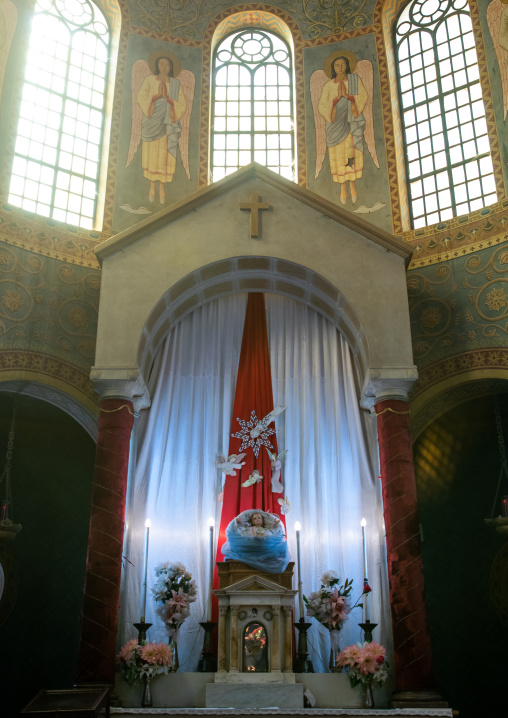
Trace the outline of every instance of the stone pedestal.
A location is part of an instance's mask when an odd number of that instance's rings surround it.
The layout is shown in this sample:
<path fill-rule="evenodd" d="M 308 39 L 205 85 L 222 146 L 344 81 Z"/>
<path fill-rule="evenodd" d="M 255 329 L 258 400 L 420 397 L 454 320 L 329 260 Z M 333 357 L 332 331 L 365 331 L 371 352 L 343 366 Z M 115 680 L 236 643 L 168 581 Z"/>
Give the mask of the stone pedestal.
<path fill-rule="evenodd" d="M 292 667 L 292 611 L 295 592 L 292 587 L 293 563 L 289 564 L 285 572 L 281 574 L 269 574 L 237 561 L 228 561 L 218 564 L 219 588 L 214 592 L 219 602 L 219 660 L 214 682 L 206 686 L 206 708 L 231 707 L 249 707 L 260 708 L 274 706 L 289 708 L 303 708 L 303 687 L 296 683 Z"/>

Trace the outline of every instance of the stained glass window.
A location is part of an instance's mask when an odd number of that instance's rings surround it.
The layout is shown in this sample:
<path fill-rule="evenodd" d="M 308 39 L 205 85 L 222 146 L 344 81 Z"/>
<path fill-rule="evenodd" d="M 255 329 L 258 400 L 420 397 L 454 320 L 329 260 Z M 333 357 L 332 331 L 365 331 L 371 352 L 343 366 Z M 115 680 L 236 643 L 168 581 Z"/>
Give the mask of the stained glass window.
<path fill-rule="evenodd" d="M 245 165 L 255 161 L 291 180 L 295 178 L 294 162 L 293 77 L 291 53 L 286 43 L 278 36 L 264 30 L 253 29 L 238 31 L 226 37 L 219 45 L 214 56 L 214 70 L 211 145 L 212 180 L 216 181 Z"/>
<path fill-rule="evenodd" d="M 88 0 L 38 0 L 33 15 L 8 200 L 10 204 L 46 217 L 89 229 L 94 227 L 104 116 L 105 94 L 109 52 L 109 31 L 105 18 L 97 6 Z"/>
<path fill-rule="evenodd" d="M 426 226 L 482 208 L 497 201 L 497 196 L 473 31 L 467 0 L 416 0 L 405 7 L 396 24 L 395 32 L 401 112 L 405 136 L 406 160 L 412 219 L 414 228 Z"/>

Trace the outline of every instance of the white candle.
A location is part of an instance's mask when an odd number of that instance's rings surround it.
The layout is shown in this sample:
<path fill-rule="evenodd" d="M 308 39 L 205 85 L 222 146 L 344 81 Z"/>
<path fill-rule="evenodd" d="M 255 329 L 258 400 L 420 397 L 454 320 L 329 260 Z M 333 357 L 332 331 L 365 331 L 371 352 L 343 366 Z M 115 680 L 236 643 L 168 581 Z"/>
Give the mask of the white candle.
<path fill-rule="evenodd" d="M 367 561 L 366 535 L 366 519 L 362 517 L 361 525 L 362 529 L 363 551 L 364 575 L 364 585 L 368 584 Z M 363 597 L 364 598 L 365 616 L 366 621 L 370 620 L 369 619 L 368 596 L 366 592 Z"/>
<path fill-rule="evenodd" d="M 151 524 L 150 518 L 145 521 L 146 533 L 145 547 L 144 570 L 143 593 L 141 623 L 145 623 L 146 609 L 147 583 L 148 554 L 149 548 L 149 531 Z"/>
<path fill-rule="evenodd" d="M 211 621 L 212 615 L 212 600 L 214 565 L 214 520 L 212 516 L 209 520 L 209 540 L 210 562 L 209 585 L 208 590 L 207 613 L 207 621 Z"/>
<path fill-rule="evenodd" d="M 295 528 L 297 540 L 297 557 L 298 579 L 299 610 L 299 615 L 300 619 L 304 619 L 304 608 L 302 587 L 301 574 L 301 563 L 300 540 L 300 534 L 301 526 L 299 522 L 295 522 Z"/>

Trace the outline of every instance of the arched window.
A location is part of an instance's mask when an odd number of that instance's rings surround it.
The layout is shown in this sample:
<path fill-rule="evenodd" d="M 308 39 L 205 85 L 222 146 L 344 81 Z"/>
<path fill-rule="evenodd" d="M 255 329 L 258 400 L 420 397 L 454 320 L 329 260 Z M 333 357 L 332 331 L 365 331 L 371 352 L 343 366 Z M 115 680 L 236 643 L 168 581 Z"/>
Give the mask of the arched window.
<path fill-rule="evenodd" d="M 295 151 L 293 111 L 293 76 L 291 52 L 286 42 L 276 35 L 263 29 L 249 29 L 231 33 L 219 44 L 214 55 L 211 149 L 212 180 L 216 181 L 255 160 L 292 181 L 295 177 L 294 161 Z"/>
<path fill-rule="evenodd" d="M 396 24 L 395 36 L 402 121 L 405 134 L 406 159 L 413 227 L 418 228 L 474 211 L 497 201 L 497 197 L 473 32 L 467 0 L 415 0 L 404 8 Z"/>
<path fill-rule="evenodd" d="M 89 229 L 95 226 L 99 170 L 103 132 L 106 83 L 110 44 L 108 24 L 99 8 L 89 0 L 38 0 L 33 16 L 8 200 L 10 204 L 53 219 Z"/>

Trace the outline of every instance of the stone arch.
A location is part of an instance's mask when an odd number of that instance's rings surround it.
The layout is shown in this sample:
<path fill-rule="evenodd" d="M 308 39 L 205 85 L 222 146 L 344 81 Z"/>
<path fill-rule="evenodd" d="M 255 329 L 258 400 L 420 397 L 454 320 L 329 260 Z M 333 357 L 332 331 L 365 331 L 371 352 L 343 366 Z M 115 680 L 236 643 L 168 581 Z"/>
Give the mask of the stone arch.
<path fill-rule="evenodd" d="M 15 379 L 0 382 L 0 396 L 2 393 L 17 394 L 38 399 L 55 406 L 71 417 L 86 431 L 93 441 L 96 441 L 97 433 L 97 416 L 93 413 L 76 399 L 66 392 L 59 388 L 46 385 L 36 380 L 28 380 Z"/>
<path fill-rule="evenodd" d="M 233 294 L 249 292 L 262 292 L 283 295 L 303 303 L 312 308 L 334 324 L 348 342 L 358 367 L 363 383 L 369 364 L 369 350 L 366 335 L 356 312 L 336 286 L 312 270 L 292 262 L 270 257 L 235 257 L 207 265 L 189 274 L 174 285 L 161 297 L 150 314 L 143 329 L 138 349 L 138 366 L 143 377 L 147 379 L 156 354 L 172 327 L 185 316 L 210 301 Z"/>
<path fill-rule="evenodd" d="M 499 367 L 469 369 L 466 374 L 459 374 L 443 379 L 427 389 L 418 393 L 411 401 L 410 407 L 411 417 L 412 439 L 414 443 L 427 428 L 438 418 L 452 409 L 473 399 L 492 395 L 508 393 L 508 380 L 505 368 Z"/>

